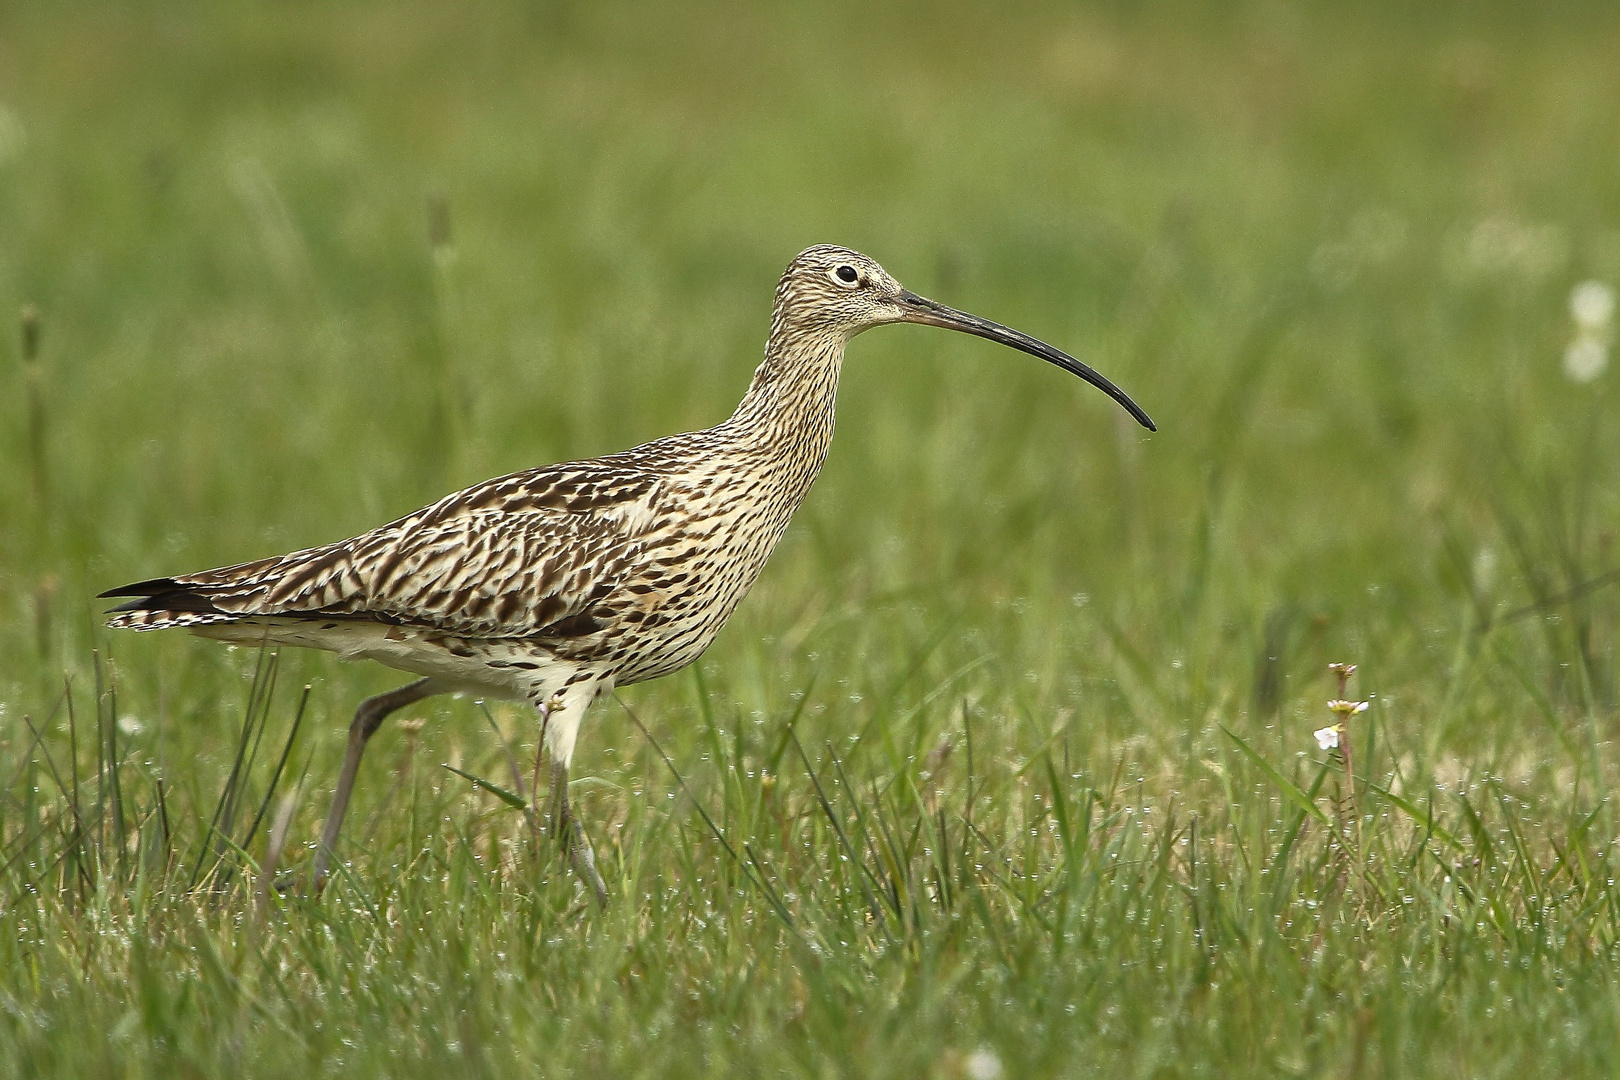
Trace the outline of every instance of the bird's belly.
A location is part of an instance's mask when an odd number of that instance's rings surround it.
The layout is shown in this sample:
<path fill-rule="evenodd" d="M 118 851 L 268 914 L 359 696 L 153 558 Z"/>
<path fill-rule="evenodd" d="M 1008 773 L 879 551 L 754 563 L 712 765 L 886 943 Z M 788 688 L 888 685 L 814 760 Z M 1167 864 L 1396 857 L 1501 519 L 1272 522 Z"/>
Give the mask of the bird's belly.
<path fill-rule="evenodd" d="M 645 681 L 671 673 L 696 660 L 706 650 L 754 583 L 781 531 L 772 528 L 741 549 L 695 554 L 683 569 L 686 576 L 680 587 L 659 591 L 645 607 L 638 623 L 632 627 L 627 619 L 612 637 L 618 640 L 612 647 L 616 684 L 623 685 Z"/>
<path fill-rule="evenodd" d="M 672 622 L 665 632 L 637 642 L 636 647 L 625 654 L 615 680 L 620 685 L 642 682 L 670 674 L 695 661 L 712 643 L 724 621 L 724 615 L 712 620 L 695 619 Z"/>

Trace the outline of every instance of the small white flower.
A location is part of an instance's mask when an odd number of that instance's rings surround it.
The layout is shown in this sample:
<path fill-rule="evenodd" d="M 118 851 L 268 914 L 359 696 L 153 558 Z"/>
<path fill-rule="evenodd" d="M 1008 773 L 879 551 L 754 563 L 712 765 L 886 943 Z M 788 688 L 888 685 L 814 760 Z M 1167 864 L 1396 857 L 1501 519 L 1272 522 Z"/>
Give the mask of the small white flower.
<path fill-rule="evenodd" d="M 1598 280 L 1587 280 L 1576 285 L 1570 296 L 1570 312 L 1579 330 L 1595 335 L 1605 335 L 1616 309 L 1616 295 L 1614 289 L 1606 283 Z"/>
<path fill-rule="evenodd" d="M 1594 381 L 1607 367 L 1609 347 L 1605 342 L 1595 336 L 1583 333 L 1567 347 L 1564 357 L 1563 366 L 1566 376 L 1574 382 L 1583 384 Z"/>
<path fill-rule="evenodd" d="M 1370 702 L 1364 701 L 1331 700 L 1327 704 L 1328 710 L 1345 717 L 1366 711 L 1369 707 Z"/>
<path fill-rule="evenodd" d="M 144 723 L 132 715 L 125 714 L 119 717 L 117 724 L 118 730 L 126 736 L 132 737 L 141 733 L 144 729 Z"/>
<path fill-rule="evenodd" d="M 1325 751 L 1335 749 L 1339 746 L 1340 728 L 1336 725 L 1315 730 L 1313 734 L 1321 750 Z"/>
<path fill-rule="evenodd" d="M 1563 365 L 1566 376 L 1576 383 L 1588 383 L 1601 374 L 1607 365 L 1612 332 L 1611 324 L 1616 310 L 1616 291 L 1604 281 L 1588 280 L 1577 284 L 1570 294 L 1569 309 L 1576 328 L 1575 338 L 1565 351 Z"/>
<path fill-rule="evenodd" d="M 970 1080 L 1000 1080 L 1003 1074 L 1003 1065 L 998 1055 L 991 1048 L 979 1048 L 967 1056 L 965 1063 L 965 1071 Z"/>

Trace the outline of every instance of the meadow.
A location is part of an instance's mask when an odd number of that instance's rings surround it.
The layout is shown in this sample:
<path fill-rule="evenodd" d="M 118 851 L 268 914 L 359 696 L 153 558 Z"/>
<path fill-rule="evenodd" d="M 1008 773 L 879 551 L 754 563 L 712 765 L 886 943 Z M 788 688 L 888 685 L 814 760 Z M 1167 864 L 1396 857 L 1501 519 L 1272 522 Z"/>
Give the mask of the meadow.
<path fill-rule="evenodd" d="M 1438 1077 L 1609 1076 L 1620 1057 L 1620 823 L 1610 794 L 1620 776 L 1620 371 L 1596 371 L 1614 321 L 1571 319 L 1581 282 L 1620 286 L 1620 12 L 1610 5 L 1212 3 L 974 6 L 327 2 L 62 5 L 23 0 L 0 6 L 0 1065 L 4 1076 L 291 1076 Z M 1099 393 L 1030 357 L 931 328 L 879 328 L 851 345 L 828 466 L 755 590 L 698 665 L 600 704 L 583 732 L 572 791 L 615 899 L 601 912 L 520 808 L 539 733 L 533 714 L 507 704 L 436 698 L 390 721 L 367 754 L 335 880 L 319 899 L 272 886 L 308 868 L 355 703 L 405 678 L 373 665 L 102 629 L 103 588 L 341 539 L 496 473 L 606 452 L 725 418 L 761 354 L 775 278 L 798 249 L 829 241 L 865 250 L 913 290 L 1037 335 L 1097 366 L 1154 415 L 1150 436 Z M 1368 703 L 1328 745 L 1334 698 Z"/>

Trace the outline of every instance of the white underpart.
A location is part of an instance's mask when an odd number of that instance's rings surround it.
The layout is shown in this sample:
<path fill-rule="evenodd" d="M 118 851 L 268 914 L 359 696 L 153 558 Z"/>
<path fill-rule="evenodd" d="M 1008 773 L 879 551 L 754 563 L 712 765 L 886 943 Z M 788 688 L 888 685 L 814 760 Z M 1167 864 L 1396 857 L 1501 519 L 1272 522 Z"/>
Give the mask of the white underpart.
<path fill-rule="evenodd" d="M 345 622 L 329 629 L 314 621 L 266 618 L 191 627 L 196 635 L 252 647 L 264 645 L 316 648 L 332 652 L 344 660 L 374 660 L 392 668 L 437 679 L 457 693 L 480 695 L 502 700 L 540 700 L 559 689 L 581 666 L 576 663 L 561 660 L 534 649 L 511 650 L 512 656 L 541 665 L 535 670 L 491 668 L 487 660 L 501 657 L 503 643 L 490 643 L 475 657 L 459 657 L 443 649 L 423 647 L 424 631 L 375 623 Z"/>

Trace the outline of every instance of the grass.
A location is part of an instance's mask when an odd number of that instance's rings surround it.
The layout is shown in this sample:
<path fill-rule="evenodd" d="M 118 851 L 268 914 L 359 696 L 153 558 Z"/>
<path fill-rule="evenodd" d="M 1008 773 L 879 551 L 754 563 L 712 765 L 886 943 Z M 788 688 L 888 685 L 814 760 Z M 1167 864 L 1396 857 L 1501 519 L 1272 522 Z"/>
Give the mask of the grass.
<path fill-rule="evenodd" d="M 1574 283 L 1620 280 L 1619 18 L 1608 7 L 1213 5 L 967 7 L 435 5 L 10 5 L 0 12 L 0 313 L 37 310 L 33 348 L 0 347 L 0 1069 L 8 1075 L 684 1075 L 1045 1076 L 1606 1076 L 1620 1051 L 1615 814 L 1620 429 L 1613 371 L 1580 385 L 1560 373 Z M 756 590 L 700 665 L 598 708 L 582 737 L 574 792 L 617 900 L 602 914 L 499 794 L 534 754 L 535 718 L 510 707 L 432 701 L 385 729 L 362 772 L 339 876 L 319 902 L 267 890 L 267 870 L 307 867 L 355 702 L 400 680 L 379 668 L 100 630 L 95 592 L 128 580 L 246 558 L 349 535 L 500 470 L 605 452 L 726 415 L 760 352 L 774 277 L 798 248 L 828 240 L 868 250 L 911 287 L 1066 346 L 1126 387 L 1161 424 L 1148 438 L 1099 395 L 1026 357 L 925 329 L 878 330 L 852 346 L 829 465 Z M 1311 735 L 1333 721 L 1331 661 L 1354 662 L 1353 781 Z"/>

